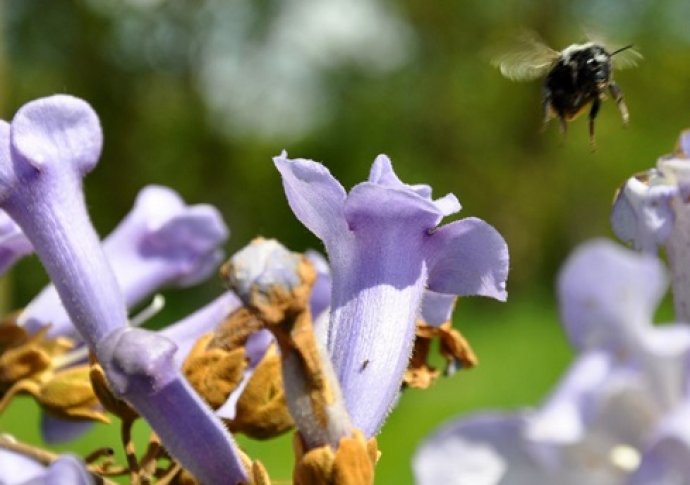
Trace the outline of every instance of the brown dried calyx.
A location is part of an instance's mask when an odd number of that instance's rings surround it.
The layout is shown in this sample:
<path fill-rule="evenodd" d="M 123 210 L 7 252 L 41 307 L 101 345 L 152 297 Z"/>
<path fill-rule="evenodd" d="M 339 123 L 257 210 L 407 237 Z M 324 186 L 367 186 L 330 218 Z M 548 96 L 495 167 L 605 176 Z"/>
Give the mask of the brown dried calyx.
<path fill-rule="evenodd" d="M 85 364 L 70 366 L 70 356 L 75 344 L 67 337 L 46 338 L 48 326 L 31 335 L 23 328 L 18 326 L 15 320 L 10 318 L 0 322 L 0 411 L 1 413 L 17 394 L 30 394 L 45 411 L 59 418 L 108 422 L 109 418 L 99 409 L 99 403 L 89 381 L 89 366 Z"/>
<path fill-rule="evenodd" d="M 355 430 L 352 436 L 342 438 L 335 450 L 327 446 L 306 450 L 299 434 L 294 434 L 293 443 L 296 459 L 296 463 L 293 475 L 294 485 L 365 485 L 374 483 L 374 469 L 380 455 L 375 437 L 366 441 L 360 431 Z"/>
<path fill-rule="evenodd" d="M 413 388 L 426 389 L 439 377 L 440 371 L 431 365 L 428 360 L 430 355 L 432 342 L 437 338 L 439 342 L 439 352 L 446 361 L 445 375 L 452 375 L 459 368 L 471 368 L 477 365 L 478 360 L 468 341 L 463 337 L 461 333 L 452 327 L 452 323 L 448 321 L 438 326 L 429 325 L 419 320 L 416 329 L 416 339 L 414 345 L 412 357 L 404 376 L 404 385 Z"/>
<path fill-rule="evenodd" d="M 251 334 L 261 329 L 264 324 L 247 308 L 243 307 L 233 312 L 215 331 L 201 336 L 190 352 L 183 365 L 183 371 L 188 380 L 198 393 L 215 409 L 220 408 L 241 382 L 248 363 L 244 346 Z M 237 402 L 235 419 L 225 420 L 231 432 L 241 432 L 255 439 L 268 439 L 279 435 L 291 429 L 294 424 L 287 409 L 283 388 L 279 356 L 273 344 L 267 351 L 256 368 Z"/>

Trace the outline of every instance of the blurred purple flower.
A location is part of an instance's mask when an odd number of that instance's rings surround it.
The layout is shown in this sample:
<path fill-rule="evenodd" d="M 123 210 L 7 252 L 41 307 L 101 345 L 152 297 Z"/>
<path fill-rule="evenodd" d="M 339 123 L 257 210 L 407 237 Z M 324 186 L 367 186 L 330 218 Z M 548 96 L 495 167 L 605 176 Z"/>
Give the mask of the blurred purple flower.
<path fill-rule="evenodd" d="M 505 242 L 495 229 L 479 219 L 467 218 L 437 228 L 443 217 L 458 212 L 460 205 L 452 193 L 436 200 L 431 199 L 431 188 L 425 185 L 406 185 L 397 178 L 387 157 L 379 156 L 373 164 L 368 181 L 358 184 L 348 193 L 322 164 L 302 159 L 290 160 L 284 152 L 273 160 L 281 174 L 288 201 L 297 218 L 325 244 L 332 272 L 331 317 L 328 330 L 328 347 L 354 424 L 368 436 L 376 435 L 397 397 L 413 344 L 416 320 L 425 286 L 438 293 L 458 295 L 481 295 L 505 300 L 508 268 L 508 252 Z"/>
<path fill-rule="evenodd" d="M 45 466 L 32 459 L 20 454 L 0 448 L 0 484 L 5 485 L 91 485 L 96 483 L 92 476 L 86 469 L 84 463 L 73 455 L 62 455 L 49 465 Z"/>
<path fill-rule="evenodd" d="M 690 129 L 681 133 L 677 148 L 674 154 L 659 158 L 656 167 L 628 179 L 618 193 L 614 202 L 611 218 L 613 230 L 622 241 L 632 244 L 634 248 L 642 251 L 655 253 L 658 246 L 665 246 L 672 275 L 673 294 L 677 320 L 690 323 L 690 203 Z"/>
<path fill-rule="evenodd" d="M 97 115 L 85 101 L 65 95 L 58 95 L 29 102 L 17 112 L 11 124 L 0 122 L 0 205 L 23 230 L 46 269 L 72 322 L 102 365 L 115 395 L 128 401 L 149 422 L 173 457 L 203 482 L 216 483 L 246 480 L 246 475 L 235 449 L 234 443 L 220 421 L 193 391 L 174 364 L 175 343 L 153 332 L 128 327 L 125 301 L 87 214 L 82 189 L 82 177 L 96 165 L 101 152 L 102 134 Z"/>
<path fill-rule="evenodd" d="M 140 191 L 132 210 L 103 242 L 103 248 L 124 296 L 127 307 L 131 308 L 161 288 L 167 286 L 190 286 L 203 280 L 216 270 L 223 257 L 223 252 L 219 247 L 228 239 L 228 230 L 220 214 L 214 207 L 203 204 L 187 206 L 177 193 L 171 189 L 159 186 L 148 186 Z M 75 332 L 53 285 L 49 285 L 21 312 L 18 322 L 33 332 L 50 322 L 49 336 L 71 335 Z"/>
<path fill-rule="evenodd" d="M 565 264 L 559 276 L 558 287 L 562 319 L 571 341 L 580 354 L 556 388 L 539 408 L 489 419 L 481 415 L 463 419 L 443 428 L 424 443 L 415 457 L 414 467 L 419 483 L 439 483 L 433 480 L 439 476 L 457 477 L 444 483 L 476 483 L 466 480 L 475 472 L 486 478 L 481 484 L 524 484 L 557 482 L 563 484 L 623 484 L 646 458 L 646 451 L 650 441 L 665 419 L 688 402 L 688 378 L 690 374 L 690 328 L 677 324 L 654 326 L 651 319 L 668 283 L 661 263 L 651 255 L 638 254 L 605 241 L 593 241 L 578 248 Z M 469 448 L 462 454 L 455 453 L 460 448 Z M 436 455 L 446 456 L 446 460 L 436 459 Z"/>

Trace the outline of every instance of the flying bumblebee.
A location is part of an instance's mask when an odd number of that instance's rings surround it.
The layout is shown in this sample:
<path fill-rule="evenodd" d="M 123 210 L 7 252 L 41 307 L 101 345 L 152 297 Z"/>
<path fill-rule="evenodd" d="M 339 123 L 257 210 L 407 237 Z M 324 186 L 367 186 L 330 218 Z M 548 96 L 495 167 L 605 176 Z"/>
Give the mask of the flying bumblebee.
<path fill-rule="evenodd" d="M 600 42 L 592 41 L 581 44 L 572 44 L 559 52 L 548 47 L 535 34 L 524 34 L 510 51 L 493 59 L 492 64 L 499 68 L 502 74 L 509 79 L 519 81 L 528 81 L 544 76 L 543 95 L 544 125 L 552 118 L 558 118 L 562 134 L 566 132 L 567 122 L 572 121 L 589 107 L 589 130 L 590 144 L 594 147 L 595 139 L 594 121 L 608 90 L 617 104 L 624 126 L 628 124 L 629 114 L 621 90 L 613 79 L 613 67 L 620 68 L 634 67 L 642 56 L 629 45 L 610 52 Z"/>

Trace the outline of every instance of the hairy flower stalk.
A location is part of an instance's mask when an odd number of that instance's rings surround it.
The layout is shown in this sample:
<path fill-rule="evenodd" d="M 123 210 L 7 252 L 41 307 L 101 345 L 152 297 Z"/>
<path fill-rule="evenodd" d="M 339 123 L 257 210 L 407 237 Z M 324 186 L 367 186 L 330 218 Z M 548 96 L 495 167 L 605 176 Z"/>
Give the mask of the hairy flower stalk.
<path fill-rule="evenodd" d="M 152 332 L 128 327 L 125 301 L 86 212 L 81 184 L 82 177 L 95 166 L 101 153 L 102 135 L 98 119 L 88 104 L 71 96 L 58 95 L 28 103 L 18 111 L 11 123 L 0 123 L 0 205 L 23 230 L 45 267 L 72 322 L 104 368 L 114 392 L 132 404 L 151 425 L 171 454 L 203 483 L 230 483 L 245 480 L 246 474 L 236 454 L 233 441 L 220 422 L 189 386 L 174 365 L 175 345 L 167 339 Z"/>
<path fill-rule="evenodd" d="M 297 218 L 325 244 L 332 273 L 331 316 L 328 329 L 328 348 L 354 425 L 370 437 L 376 434 L 397 398 L 409 360 L 415 335 L 415 325 L 425 287 L 439 293 L 457 295 L 482 295 L 502 300 L 506 298 L 505 282 L 508 270 L 508 254 L 505 242 L 495 229 L 479 219 L 467 218 L 437 228 L 442 218 L 458 211 L 461 206 L 452 194 L 433 201 L 430 187 L 423 185 L 406 185 L 397 178 L 387 157 L 379 156 L 373 164 L 368 181 L 358 184 L 348 193 L 322 164 L 302 159 L 290 160 L 285 152 L 273 160 L 281 174 L 288 201 Z"/>
<path fill-rule="evenodd" d="M 297 461 L 294 474 L 295 483 L 302 484 L 316 483 L 357 484 L 373 483 L 373 467 L 377 458 L 375 441 L 365 442 L 362 435 L 351 423 L 339 385 L 327 354 L 315 336 L 309 304 L 311 290 L 316 279 L 316 271 L 306 257 L 289 251 L 275 241 L 258 239 L 232 257 L 222 268 L 222 273 L 229 285 L 245 303 L 247 307 L 274 335 L 281 352 L 282 373 L 288 407 L 300 434 L 296 439 Z"/>
<path fill-rule="evenodd" d="M 647 252 L 656 252 L 658 246 L 665 246 L 672 275 L 672 284 L 676 319 L 690 323 L 690 129 L 681 133 L 676 151 L 672 154 L 658 159 L 656 167 L 628 179 L 618 193 L 615 200 L 611 217 L 613 230 L 622 241 L 632 244 L 635 249 Z"/>

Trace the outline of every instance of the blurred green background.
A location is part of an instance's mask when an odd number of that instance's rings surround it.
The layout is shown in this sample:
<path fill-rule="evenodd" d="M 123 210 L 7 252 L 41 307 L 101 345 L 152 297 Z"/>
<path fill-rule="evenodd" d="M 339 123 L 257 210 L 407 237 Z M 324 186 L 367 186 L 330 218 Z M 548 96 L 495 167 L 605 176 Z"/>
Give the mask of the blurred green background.
<path fill-rule="evenodd" d="M 611 235 L 607 218 L 614 191 L 630 174 L 651 167 L 659 156 L 672 150 L 679 132 L 690 125 L 690 32 L 687 28 L 690 6 L 686 0 L 459 1 L 287 0 L 84 0 L 78 1 L 0 0 L 0 115 L 7 120 L 27 100 L 61 91 L 87 99 L 100 115 L 106 139 L 102 161 L 86 182 L 87 199 L 94 223 L 101 234 L 107 234 L 128 211 L 138 190 L 150 183 L 175 187 L 188 202 L 210 202 L 221 209 L 233 233 L 226 250 L 231 254 L 258 234 L 279 239 L 292 249 L 321 248 L 319 241 L 293 218 L 270 158 L 286 148 L 291 156 L 322 160 L 347 188 L 364 179 L 376 154 L 387 153 L 404 182 L 428 182 L 439 196 L 453 191 L 463 204 L 462 216 L 481 216 L 505 236 L 512 254 L 508 304 L 472 299 L 460 302 L 455 324 L 471 339 L 482 365 L 422 392 L 406 392 L 380 435 L 382 454 L 377 483 L 410 483 L 410 458 L 418 441 L 450 417 L 486 408 L 506 409 L 538 403 L 572 358 L 558 320 L 553 284 L 559 266 L 577 244 L 591 237 Z M 633 42 L 646 58 L 637 68 L 615 73 L 631 113 L 631 125 L 624 130 L 614 102 L 604 103 L 597 122 L 597 151 L 589 151 L 586 118 L 575 120 L 564 139 L 553 122 L 541 133 L 540 83 L 511 83 L 489 64 L 490 55 L 521 29 L 535 30 L 556 50 L 584 39 L 584 28 L 604 33 L 614 48 Z M 38 262 L 29 257 L 0 280 L 0 311 L 22 307 L 48 281 Z M 196 288 L 166 292 L 168 306 L 152 325 L 163 325 L 177 320 L 222 291 L 219 281 L 211 281 Z M 36 408 L 22 398 L 0 418 L 0 429 L 38 444 Z M 274 478 L 290 478 L 290 440 L 269 443 L 243 442 L 251 454 L 266 462 Z M 117 431 L 99 427 L 77 443 L 62 447 L 84 453 L 97 446 L 116 443 Z"/>

